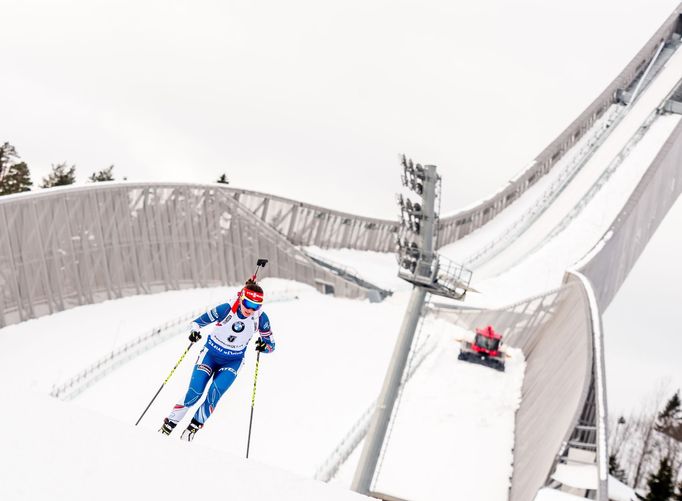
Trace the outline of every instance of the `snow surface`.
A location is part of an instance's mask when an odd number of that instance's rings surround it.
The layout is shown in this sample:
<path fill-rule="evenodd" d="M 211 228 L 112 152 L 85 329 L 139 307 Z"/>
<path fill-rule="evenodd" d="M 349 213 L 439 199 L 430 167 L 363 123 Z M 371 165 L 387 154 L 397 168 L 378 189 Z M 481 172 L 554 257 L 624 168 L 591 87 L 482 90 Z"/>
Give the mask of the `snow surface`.
<path fill-rule="evenodd" d="M 457 486 L 456 495 L 457 499 L 502 500 L 507 496 L 512 471 L 514 436 L 514 416 L 520 402 L 525 364 L 521 350 L 508 348 L 505 372 L 458 360 L 460 344 L 456 339 L 474 339 L 472 334 L 443 322 L 442 331 L 437 334 L 435 350 L 422 369 L 408 383 L 399 402 L 399 408 L 391 428 L 375 481 L 374 491 L 403 499 L 436 500 L 449 499 L 453 494 L 453 486 Z M 480 478 L 484 471 L 486 482 L 470 481 Z"/>
<path fill-rule="evenodd" d="M 0 381 L 13 381 L 18 375 L 16 362 L 10 363 L 8 359 L 12 353 L 29 353 L 39 358 L 41 371 L 31 371 L 22 377 L 21 385 L 35 391 L 48 393 L 54 383 L 61 382 L 87 366 L 95 360 L 131 340 L 169 321 L 229 299 L 236 291 L 236 287 L 181 290 L 167 292 L 161 295 L 145 295 L 128 297 L 70 309 L 50 316 L 25 321 L 0 330 L 3 348 L 0 358 Z M 264 282 L 277 290 L 271 300 L 279 300 L 283 297 L 295 297 L 301 290 L 307 290 L 307 286 L 276 279 L 268 279 Z"/>
<path fill-rule="evenodd" d="M 3 391 L 29 395 L 11 400 L 26 409 L 36 400 L 31 419 L 21 424 L 38 430 L 25 458 L 38 456 L 37 468 L 46 460 L 45 451 L 69 446 L 69 453 L 52 470 L 65 486 L 62 499 L 81 499 L 89 484 L 79 488 L 79 480 L 86 470 L 96 482 L 104 476 L 132 450 L 135 457 L 123 471 L 135 470 L 130 486 L 142 483 L 145 476 L 156 477 L 169 465 L 168 454 L 173 454 L 173 467 L 185 461 L 191 466 L 198 455 L 205 458 L 194 471 L 225 477 L 224 465 L 240 464 L 246 447 L 255 358 L 250 352 L 241 373 L 191 447 L 156 434 L 161 420 L 185 391 L 198 348 L 194 348 L 170 380 L 138 427 L 132 426 L 188 344 L 185 335 L 174 337 L 133 359 L 67 403 L 51 402 L 43 397 L 52 387 L 120 344 L 182 312 L 205 308 L 212 300 L 229 297 L 233 290 L 216 288 L 131 297 L 77 308 L 1 329 L 0 379 Z M 249 460 L 288 471 L 271 473 L 282 480 L 285 494 L 277 499 L 308 499 L 306 492 L 316 489 L 295 476 L 310 478 L 378 394 L 408 298 L 408 292 L 398 292 L 380 304 L 321 295 L 313 288 L 285 280 L 265 279 L 262 283 L 269 297 L 277 299 L 267 304 L 277 342 L 277 351 L 261 357 Z M 494 482 L 508 489 L 515 407 L 520 402 L 521 360 L 506 374 L 457 362 L 455 336 L 466 336 L 451 324 L 427 318 L 422 331 L 432 339 L 441 339 L 415 375 L 415 387 L 408 386 L 400 416 L 409 422 L 422 416 L 414 390 L 449 373 L 447 392 L 425 394 L 433 420 L 441 428 L 436 440 L 460 441 L 462 427 L 471 445 L 494 437 L 501 466 Z M 32 470 L 9 454 L 0 456 L 0 468 L 13 474 L 11 483 L 0 482 L 0 499 L 39 498 L 50 483 L 42 483 L 33 490 L 25 483 Z M 500 393 L 510 392 L 502 403 L 467 390 L 481 377 L 490 378 L 491 384 Z M 454 448 L 431 453 L 430 461 L 443 467 L 464 450 Z M 154 486 L 155 497 L 176 494 L 176 482 Z M 67 428 L 68 423 L 83 429 L 82 438 L 51 432 Z M 235 479 L 250 478 L 252 467 L 236 466 Z M 54 416 L 54 422 L 43 432 L 39 415 Z M 242 499 L 268 499 L 266 488 Z M 120 485 L 106 495 L 114 496 L 133 492 Z M 401 447 L 399 426 L 390 447 Z M 477 419 L 478 409 L 485 409 L 492 419 Z M 18 449 L 26 441 L 16 438 L 8 450 Z M 26 359 L 16 353 L 28 354 L 33 369 L 26 373 Z M 338 487 L 349 488 L 350 477 L 334 483 Z M 5 413 L 6 427 L 10 428 L 15 415 Z M 357 452 L 344 468 L 352 472 Z M 92 443 L 96 446 L 98 460 L 92 461 Z M 467 412 L 454 412 L 466 402 Z M 153 487 L 142 485 L 139 492 L 146 492 Z M 465 466 L 468 454 L 457 461 Z M 101 431 L 112 427 L 111 436 Z"/>
<path fill-rule="evenodd" d="M 323 499 L 333 501 L 347 501 L 369 499 L 351 491 L 300 477 L 255 459 L 247 460 L 214 447 L 210 442 L 188 444 L 153 433 L 110 416 L 77 407 L 17 386 L 3 389 L 3 397 L 17 409 L 25 409 L 19 417 L 16 412 L 5 412 L 0 415 L 0 426 L 5 431 L 1 455 L 0 498 L 7 501 L 59 500 L 69 501 L 139 499 L 194 499 L 199 495 L 210 493 L 235 500 L 284 500 Z"/>
<path fill-rule="evenodd" d="M 534 499 L 534 501 L 569 501 L 584 500 L 585 498 L 581 496 L 578 496 L 550 488 L 541 488 Z"/>
<path fill-rule="evenodd" d="M 596 465 L 584 464 L 559 464 L 552 476 L 553 479 L 564 485 L 584 489 L 596 490 L 597 486 L 597 470 Z M 637 499 L 634 490 L 621 482 L 610 474 L 608 477 L 608 485 L 609 499 L 613 501 L 631 501 Z"/>
<path fill-rule="evenodd" d="M 305 252 L 313 256 L 318 256 L 331 264 L 336 264 L 347 269 L 373 284 L 391 291 L 403 291 L 408 290 L 412 287 L 408 282 L 398 277 L 398 266 L 395 253 L 387 253 L 371 251 L 363 251 L 348 249 L 325 249 L 315 246 L 304 247 Z"/>

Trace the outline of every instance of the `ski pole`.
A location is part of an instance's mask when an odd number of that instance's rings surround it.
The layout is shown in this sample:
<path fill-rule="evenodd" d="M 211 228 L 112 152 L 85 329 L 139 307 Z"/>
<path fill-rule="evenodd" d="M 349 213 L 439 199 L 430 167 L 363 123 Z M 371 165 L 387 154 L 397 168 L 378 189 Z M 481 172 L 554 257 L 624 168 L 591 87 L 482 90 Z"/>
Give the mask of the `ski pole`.
<path fill-rule="evenodd" d="M 250 440 L 252 427 L 253 415 L 255 404 L 256 387 L 257 383 L 258 371 L 259 365 L 260 351 L 258 351 L 255 366 L 254 383 L 252 395 L 251 408 L 249 427 L 247 443 L 246 458 L 248 459 L 249 455 L 250 445 Z M 268 262 L 268 259 L 258 259 L 256 269 L 251 279 L 255 281 L 258 272 L 260 267 L 266 268 L 265 267 Z"/>
<path fill-rule="evenodd" d="M 268 259 L 258 259 L 256 269 L 251 279 L 255 281 L 260 267 L 266 268 L 265 267 L 268 262 Z"/>
<path fill-rule="evenodd" d="M 194 341 L 189 344 L 189 345 L 184 352 L 173 368 L 168 376 L 157 391 L 156 393 L 145 409 L 144 411 L 135 424 L 137 426 L 150 407 L 161 391 L 167 383 L 175 371 L 187 354 L 191 348 L 194 343 Z"/>
<path fill-rule="evenodd" d="M 256 388 L 258 373 L 259 362 L 260 352 L 258 352 L 255 366 L 254 383 L 252 395 L 251 410 L 248 436 L 247 443 L 246 458 L 248 459 L 249 455 L 250 441 L 252 425 L 253 415 L 255 403 Z"/>

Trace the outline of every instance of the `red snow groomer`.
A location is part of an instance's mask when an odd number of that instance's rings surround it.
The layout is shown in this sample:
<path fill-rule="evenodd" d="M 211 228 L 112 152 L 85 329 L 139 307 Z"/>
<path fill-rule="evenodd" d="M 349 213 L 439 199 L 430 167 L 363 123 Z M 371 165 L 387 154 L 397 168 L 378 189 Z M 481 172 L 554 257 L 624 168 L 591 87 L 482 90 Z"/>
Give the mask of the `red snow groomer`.
<path fill-rule="evenodd" d="M 505 355 L 500 348 L 502 336 L 494 331 L 493 327 L 489 325 L 483 328 L 477 328 L 473 343 L 468 341 L 461 341 L 461 348 L 457 359 L 485 365 L 500 371 L 505 371 Z"/>

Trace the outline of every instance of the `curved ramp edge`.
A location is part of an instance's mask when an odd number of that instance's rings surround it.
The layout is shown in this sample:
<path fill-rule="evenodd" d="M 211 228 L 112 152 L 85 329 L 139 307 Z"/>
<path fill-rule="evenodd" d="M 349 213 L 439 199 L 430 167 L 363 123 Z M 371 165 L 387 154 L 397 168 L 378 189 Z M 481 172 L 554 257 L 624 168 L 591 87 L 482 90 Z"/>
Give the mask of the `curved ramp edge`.
<path fill-rule="evenodd" d="M 588 107 L 538 155 L 529 166 L 495 194 L 479 203 L 442 218 L 439 222 L 440 239 L 439 246 L 450 244 L 483 226 L 517 199 L 555 166 L 567 151 L 575 144 L 606 111 L 610 105 L 619 101 L 622 94 L 636 82 L 643 70 L 656 55 L 661 42 L 670 38 L 672 34 L 680 32 L 680 16 L 682 12 L 682 3 L 675 9 L 620 73 Z"/>
<path fill-rule="evenodd" d="M 494 325 L 497 331 L 502 333 L 506 343 L 523 350 L 527 365 L 523 385 L 521 403 L 516 415 L 514 446 L 514 463 L 509 499 L 513 501 L 531 501 L 546 481 L 556 460 L 556 453 L 568 439 L 578 421 L 581 411 L 586 400 L 591 379 L 592 359 L 592 347 L 588 298 L 580 283 L 570 280 L 557 290 L 498 310 L 441 309 L 438 315 L 470 330 L 482 325 Z"/>

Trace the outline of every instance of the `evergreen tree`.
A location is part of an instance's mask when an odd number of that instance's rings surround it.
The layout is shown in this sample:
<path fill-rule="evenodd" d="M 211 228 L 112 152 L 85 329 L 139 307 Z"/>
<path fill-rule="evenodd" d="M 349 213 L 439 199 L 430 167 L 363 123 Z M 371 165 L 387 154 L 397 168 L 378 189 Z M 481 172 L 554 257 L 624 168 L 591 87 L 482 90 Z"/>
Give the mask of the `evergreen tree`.
<path fill-rule="evenodd" d="M 112 165 L 106 169 L 101 170 L 98 172 L 92 174 L 88 179 L 92 182 L 114 181 L 113 170 L 114 166 Z"/>
<path fill-rule="evenodd" d="M 5 195 L 29 191 L 33 183 L 30 178 L 30 171 L 25 161 L 6 167 L 5 173 L 0 182 L 0 196 Z"/>
<path fill-rule="evenodd" d="M 678 390 L 668 401 L 662 412 L 659 413 L 656 420 L 656 430 L 665 434 L 679 441 L 682 441 L 682 407 Z"/>
<path fill-rule="evenodd" d="M 609 457 L 609 473 L 610 475 L 624 483 L 626 482 L 626 478 L 625 472 L 620 466 L 617 459 L 615 454 L 612 453 Z"/>
<path fill-rule="evenodd" d="M 14 147 L 6 141 L 0 148 L 0 196 L 15 193 L 29 191 L 32 184 L 28 167 L 25 162 L 19 162 L 19 157 Z"/>
<path fill-rule="evenodd" d="M 62 163 L 52 167 L 52 171 L 47 178 L 43 178 L 43 182 L 40 188 L 48 188 L 58 186 L 69 185 L 75 183 L 75 165 L 67 167 L 66 163 Z"/>
<path fill-rule="evenodd" d="M 14 147 L 10 143 L 6 142 L 0 147 L 0 179 L 4 176 L 6 172 L 12 164 L 17 162 L 15 161 L 19 158 Z"/>
<path fill-rule="evenodd" d="M 223 173 L 216 182 L 222 184 L 229 184 L 229 179 L 228 179 L 226 174 L 224 173 Z"/>
<path fill-rule="evenodd" d="M 680 399 L 679 390 L 669 399 L 664 409 L 658 416 L 659 419 L 677 418 L 682 417 L 682 412 Z"/>
<path fill-rule="evenodd" d="M 648 482 L 649 492 L 645 499 L 647 501 L 670 501 L 674 493 L 673 474 L 671 465 L 667 457 L 660 460 L 659 471 L 651 475 Z"/>

